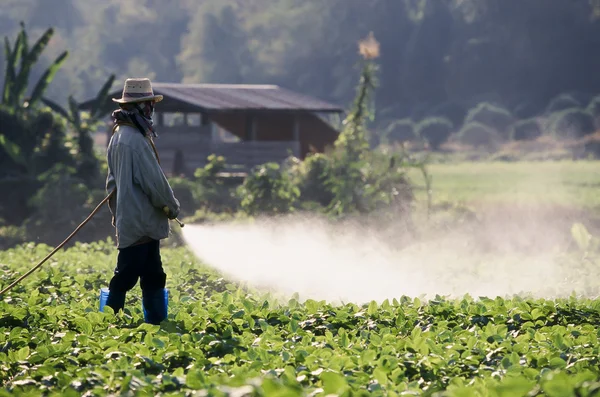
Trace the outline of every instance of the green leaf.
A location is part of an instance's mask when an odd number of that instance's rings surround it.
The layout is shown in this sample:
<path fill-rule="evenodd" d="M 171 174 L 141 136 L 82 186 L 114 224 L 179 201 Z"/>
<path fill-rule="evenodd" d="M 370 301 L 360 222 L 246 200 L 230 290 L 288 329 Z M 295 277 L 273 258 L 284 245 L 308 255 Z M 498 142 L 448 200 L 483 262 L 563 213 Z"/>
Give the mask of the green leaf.
<path fill-rule="evenodd" d="M 86 335 L 91 335 L 93 331 L 93 329 L 92 325 L 87 319 L 82 317 L 79 317 L 74 320 L 74 323 L 81 332 Z"/>
<path fill-rule="evenodd" d="M 378 309 L 378 307 L 377 302 L 373 301 L 371 301 L 368 307 L 367 314 L 371 316 L 377 313 Z"/>
<path fill-rule="evenodd" d="M 323 372 L 320 376 L 325 394 L 341 394 L 348 389 L 348 386 L 346 380 L 343 375 L 337 373 L 331 372 Z"/>
<path fill-rule="evenodd" d="M 151 341 L 153 346 L 157 347 L 158 348 L 164 348 L 165 346 L 165 342 L 162 340 L 156 337 L 153 337 Z"/>
<path fill-rule="evenodd" d="M 206 380 L 204 374 L 202 370 L 198 368 L 193 368 L 186 374 L 186 384 L 190 389 L 199 390 L 205 388 Z"/>
<path fill-rule="evenodd" d="M 81 128 L 81 121 L 77 101 L 76 103 L 75 99 L 71 96 L 68 97 L 69 109 L 70 107 L 71 120 L 75 128 L 81 133 L 82 133 Z"/>
<path fill-rule="evenodd" d="M 540 309 L 536 308 L 537 309 L 533 309 L 531 313 L 531 318 L 534 320 L 545 318 L 545 315 Z"/>
<path fill-rule="evenodd" d="M 373 372 L 373 376 L 377 381 L 378 383 L 382 385 L 386 385 L 388 382 L 388 380 L 386 372 L 380 368 L 376 368 Z"/>
<path fill-rule="evenodd" d="M 37 101 L 41 98 L 45 90 L 52 81 L 55 75 L 65 61 L 68 56 L 68 51 L 65 51 L 57 57 L 53 63 L 43 74 L 38 81 L 33 90 L 31 96 L 29 103 L 29 106 L 34 106 Z"/>
<path fill-rule="evenodd" d="M 552 358 L 549 362 L 549 366 L 552 368 L 556 368 L 563 369 L 567 366 L 566 361 L 559 357 L 554 357 L 556 358 Z"/>
<path fill-rule="evenodd" d="M 41 100 L 45 105 L 49 107 L 55 112 L 59 114 L 67 120 L 72 123 L 73 123 L 73 121 L 71 117 L 67 111 L 61 106 L 49 99 L 42 97 Z"/>
<path fill-rule="evenodd" d="M 30 350 L 28 346 L 25 346 L 17 351 L 15 354 L 15 360 L 18 361 L 26 361 L 30 354 Z"/>
<path fill-rule="evenodd" d="M 15 45 L 15 51 L 11 51 L 11 47 L 9 39 L 5 36 L 5 57 L 6 67 L 2 100 L 2 103 L 11 106 L 11 95 L 16 78 L 16 73 L 15 69 L 16 65 L 15 58 L 15 53 L 18 47 L 20 39 L 20 34 Z"/>
<path fill-rule="evenodd" d="M 522 396 L 526 395 L 534 388 L 536 384 L 535 382 L 522 377 L 510 377 L 502 380 L 500 384 L 494 388 L 499 397 L 505 397 Z"/>
<path fill-rule="evenodd" d="M 91 113 L 91 118 L 96 119 L 104 116 L 106 106 L 112 102 L 108 96 L 110 90 L 114 82 L 116 76 L 112 73 L 99 91 L 93 103 Z"/>
<path fill-rule="evenodd" d="M 26 160 L 22 154 L 20 147 L 6 138 L 4 135 L 0 135 L 0 145 L 4 150 L 5 153 L 17 164 L 25 166 L 26 164 Z"/>

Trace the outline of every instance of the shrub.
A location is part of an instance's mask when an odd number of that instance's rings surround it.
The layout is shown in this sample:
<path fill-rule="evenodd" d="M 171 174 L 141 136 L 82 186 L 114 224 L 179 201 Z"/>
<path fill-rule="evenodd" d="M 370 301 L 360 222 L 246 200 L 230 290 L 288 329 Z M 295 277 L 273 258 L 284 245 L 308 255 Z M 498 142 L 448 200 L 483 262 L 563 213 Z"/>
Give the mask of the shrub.
<path fill-rule="evenodd" d="M 27 239 L 26 234 L 25 228 L 11 225 L 9 226 L 0 226 L 0 250 L 5 250 L 13 247 L 19 244 L 25 243 Z"/>
<path fill-rule="evenodd" d="M 595 123 L 596 129 L 600 129 L 600 96 L 595 96 L 589 103 L 586 109 L 587 112 L 591 114 L 594 119 Z"/>
<path fill-rule="evenodd" d="M 180 203 L 182 216 L 188 216 L 194 214 L 201 204 L 200 195 L 201 197 L 201 189 L 198 183 L 182 177 L 174 177 L 169 179 L 170 184 L 176 197 Z"/>
<path fill-rule="evenodd" d="M 52 245 L 57 245 L 88 216 L 91 211 L 98 203 L 94 201 L 91 192 L 86 186 L 83 180 L 77 177 L 75 169 L 61 165 L 56 165 L 40 176 L 40 180 L 44 185 L 28 200 L 35 210 L 29 218 L 24 222 L 27 232 L 27 240 L 32 241 L 40 241 Z M 83 241 L 86 235 L 90 234 L 92 227 L 88 225 L 78 234 L 78 240 Z"/>
<path fill-rule="evenodd" d="M 525 101 L 520 103 L 514 108 L 513 113 L 514 117 L 522 120 L 532 118 L 537 115 L 544 112 L 544 104 L 541 105 L 536 102 L 532 101 Z"/>
<path fill-rule="evenodd" d="M 316 153 L 308 156 L 299 166 L 297 173 L 297 185 L 300 190 L 300 196 L 302 201 L 315 202 L 323 206 L 327 206 L 333 198 L 333 194 L 327 184 L 330 162 L 329 158 L 325 155 L 320 153 Z"/>
<path fill-rule="evenodd" d="M 503 108 L 489 103 L 484 102 L 469 111 L 465 119 L 465 124 L 479 123 L 491 128 L 493 131 L 497 131 L 499 137 L 506 139 L 510 139 L 512 136 L 512 127 L 514 120 L 510 112 Z"/>
<path fill-rule="evenodd" d="M 384 138 L 382 142 L 391 144 L 400 143 L 407 141 L 414 140 L 416 137 L 415 130 L 415 126 L 412 120 L 408 119 L 403 119 L 401 120 L 397 120 L 391 123 L 386 129 L 384 133 Z"/>
<path fill-rule="evenodd" d="M 497 145 L 501 139 L 498 133 L 488 126 L 478 122 L 471 122 L 467 124 L 456 134 L 455 138 L 458 142 L 475 147 L 491 148 Z"/>
<path fill-rule="evenodd" d="M 514 140 L 531 140 L 537 138 L 542 135 L 542 129 L 537 120 L 533 118 L 524 120 L 515 123 L 514 128 Z"/>
<path fill-rule="evenodd" d="M 428 111 L 428 117 L 442 117 L 447 119 L 455 126 L 461 125 L 467 113 L 466 107 L 456 102 L 445 102 L 441 104 L 434 107 Z"/>
<path fill-rule="evenodd" d="M 226 163 L 226 158 L 212 154 L 207 157 L 208 163 L 202 168 L 197 169 L 194 174 L 195 180 L 199 188 L 198 204 L 209 210 L 219 212 L 236 210 L 239 205 L 239 201 L 235 196 L 233 189 L 225 180 L 225 178 L 218 175 L 225 169 Z"/>
<path fill-rule="evenodd" d="M 595 132 L 595 124 L 592 115 L 583 109 L 573 108 L 551 114 L 547 122 L 547 132 L 559 138 L 575 138 L 584 136 L 591 133 Z"/>
<path fill-rule="evenodd" d="M 583 105 L 576 99 L 572 95 L 566 94 L 561 94 L 550 101 L 545 111 L 550 114 L 568 109 L 581 107 L 579 106 Z"/>
<path fill-rule="evenodd" d="M 294 206 L 300 195 L 300 191 L 292 182 L 288 172 L 283 172 L 278 163 L 268 163 L 255 167 L 238 189 L 238 194 L 241 198 L 241 208 L 248 214 L 253 215 L 261 213 L 270 214 L 281 214 L 293 211 Z"/>
<path fill-rule="evenodd" d="M 426 139 L 432 149 L 437 150 L 442 143 L 444 143 L 452 132 L 453 124 L 449 119 L 440 117 L 433 117 L 422 120 L 416 127 L 416 134 L 421 138 Z"/>

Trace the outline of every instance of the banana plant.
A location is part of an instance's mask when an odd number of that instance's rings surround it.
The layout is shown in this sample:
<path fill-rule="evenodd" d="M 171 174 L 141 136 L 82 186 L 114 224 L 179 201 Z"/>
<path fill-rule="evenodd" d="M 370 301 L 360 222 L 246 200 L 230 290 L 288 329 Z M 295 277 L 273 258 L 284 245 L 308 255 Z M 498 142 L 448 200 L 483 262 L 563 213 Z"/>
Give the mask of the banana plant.
<path fill-rule="evenodd" d="M 115 76 L 113 73 L 101 88 L 97 94 L 88 117 L 83 117 L 79 110 L 79 105 L 73 96 L 69 96 L 68 101 L 69 106 L 68 111 L 57 103 L 45 97 L 41 99 L 43 103 L 54 111 L 62 116 L 78 131 L 90 131 L 100 119 L 112 111 L 112 103 L 108 94 L 115 80 Z"/>
<path fill-rule="evenodd" d="M 72 95 L 68 97 L 68 110 L 58 104 L 47 98 L 42 98 L 42 102 L 51 109 L 66 119 L 73 127 L 77 134 L 77 140 L 79 148 L 79 171 L 86 180 L 92 180 L 96 174 L 97 170 L 97 162 L 94 155 L 93 146 L 93 140 L 91 136 L 91 131 L 100 121 L 100 119 L 110 112 L 112 108 L 110 98 L 108 94 L 115 80 L 115 75 L 112 74 L 98 92 L 94 101 L 89 115 L 81 114 L 79 109 L 79 105 Z"/>
<path fill-rule="evenodd" d="M 56 74 L 68 57 L 68 50 L 61 53 L 45 71 L 34 86 L 28 99 L 24 98 L 29 84 L 30 73 L 33 65 L 37 63 L 42 53 L 47 46 L 54 33 L 54 29 L 49 27 L 30 49 L 27 35 L 24 23 L 20 22 L 21 30 L 12 48 L 9 38 L 5 36 L 5 50 L 6 66 L 4 84 L 2 92 L 1 103 L 16 111 L 25 108 L 33 108 L 42 97 L 45 91 L 54 78 Z"/>

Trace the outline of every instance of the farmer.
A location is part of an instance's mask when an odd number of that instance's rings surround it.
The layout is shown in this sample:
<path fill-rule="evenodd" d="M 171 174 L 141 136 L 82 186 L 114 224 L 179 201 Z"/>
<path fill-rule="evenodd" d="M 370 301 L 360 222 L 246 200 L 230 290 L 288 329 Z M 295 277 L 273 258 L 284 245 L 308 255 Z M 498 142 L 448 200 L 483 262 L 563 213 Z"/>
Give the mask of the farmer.
<path fill-rule="evenodd" d="M 162 95 L 154 95 L 150 79 L 126 79 L 121 98 L 112 100 L 121 106 L 111 114 L 115 122 L 107 153 L 108 171 L 106 186 L 107 192 L 117 189 L 109 201 L 113 225 L 116 229 L 118 256 L 116 267 L 109 285 L 109 292 L 106 304 L 116 313 L 124 308 L 126 293 L 135 286 L 139 278 L 142 291 L 142 299 L 146 314 L 145 321 L 157 325 L 167 316 L 164 298 L 164 288 L 166 284 L 166 276 L 162 266 L 160 250 L 160 240 L 169 237 L 169 219 L 176 219 L 180 210 L 180 206 L 166 177 L 161 168 L 153 139 L 156 135 L 152 120 L 155 104 L 163 99 Z"/>

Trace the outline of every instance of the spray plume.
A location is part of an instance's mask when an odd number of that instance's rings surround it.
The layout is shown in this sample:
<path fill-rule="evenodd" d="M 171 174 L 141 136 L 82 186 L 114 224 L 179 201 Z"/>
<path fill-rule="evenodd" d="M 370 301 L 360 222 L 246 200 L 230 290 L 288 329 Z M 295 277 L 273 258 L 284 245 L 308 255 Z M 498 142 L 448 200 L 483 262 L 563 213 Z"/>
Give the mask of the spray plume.
<path fill-rule="evenodd" d="M 586 277 L 577 272 L 564 254 L 570 243 L 568 218 L 558 223 L 555 210 L 553 221 L 545 214 L 522 210 L 517 212 L 513 209 L 500 209 L 451 229 L 441 229 L 402 241 L 397 237 L 402 234 L 398 222 L 370 222 L 364 220 L 334 224 L 315 217 L 287 217 L 283 219 L 262 219 L 248 224 L 188 225 L 183 232 L 184 240 L 198 258 L 230 279 L 289 296 L 297 292 L 301 300 L 309 299 L 361 303 L 397 298 L 403 295 L 428 299 L 438 295 L 452 297 L 471 296 L 504 297 L 516 294 L 539 297 L 554 298 L 586 291 Z"/>

